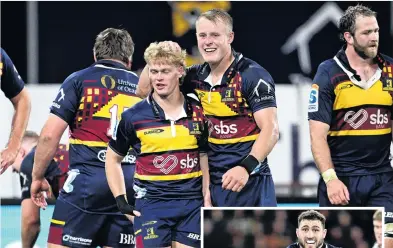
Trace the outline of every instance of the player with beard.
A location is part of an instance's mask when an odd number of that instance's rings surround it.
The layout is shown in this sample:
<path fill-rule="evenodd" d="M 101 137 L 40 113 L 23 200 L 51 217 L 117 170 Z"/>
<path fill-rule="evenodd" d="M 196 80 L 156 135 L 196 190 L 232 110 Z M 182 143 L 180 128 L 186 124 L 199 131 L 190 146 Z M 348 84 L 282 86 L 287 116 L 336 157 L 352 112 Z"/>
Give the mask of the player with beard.
<path fill-rule="evenodd" d="M 335 246 L 325 243 L 324 240 L 326 236 L 327 231 L 325 228 L 326 217 L 319 212 L 312 210 L 307 211 L 303 212 L 299 215 L 298 220 L 298 228 L 296 229 L 296 233 L 298 240 L 298 242 L 291 244 L 286 248 L 336 248 Z"/>
<path fill-rule="evenodd" d="M 383 206 L 387 212 L 385 216 L 385 241 L 387 247 L 393 247 L 393 177 L 393 170 L 390 164 L 390 146 L 392 141 L 393 71 L 393 59 L 378 52 L 379 36 L 379 28 L 375 12 L 368 8 L 361 5 L 356 5 L 348 8 L 340 20 L 339 25 L 341 36 L 345 44 L 335 57 L 324 62 L 320 65 L 314 79 L 310 95 L 308 111 L 312 151 L 315 162 L 322 175 L 318 188 L 319 206 Z"/>

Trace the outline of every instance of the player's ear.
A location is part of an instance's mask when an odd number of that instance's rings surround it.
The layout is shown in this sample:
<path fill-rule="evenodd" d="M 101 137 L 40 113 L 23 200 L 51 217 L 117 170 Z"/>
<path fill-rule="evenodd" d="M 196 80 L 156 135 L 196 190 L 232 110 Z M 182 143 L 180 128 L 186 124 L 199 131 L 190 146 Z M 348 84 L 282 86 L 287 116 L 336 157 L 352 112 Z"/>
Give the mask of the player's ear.
<path fill-rule="evenodd" d="M 325 239 L 327 233 L 327 229 L 324 229 L 323 232 L 323 238 Z"/>
<path fill-rule="evenodd" d="M 19 153 L 22 159 L 25 157 L 27 152 L 26 151 L 22 146 L 19 151 Z"/>
<path fill-rule="evenodd" d="M 234 39 L 234 33 L 232 30 L 229 34 L 229 39 L 228 40 L 229 44 L 233 44 L 232 43 Z"/>
<path fill-rule="evenodd" d="M 185 73 L 185 69 L 184 68 L 186 67 L 182 66 L 178 66 L 177 69 L 178 74 L 178 78 L 182 78 Z"/>
<path fill-rule="evenodd" d="M 353 35 L 349 32 L 344 32 L 344 38 L 347 43 L 352 45 L 353 43 Z"/>
<path fill-rule="evenodd" d="M 300 229 L 296 228 L 296 236 L 299 237 L 299 230 Z"/>

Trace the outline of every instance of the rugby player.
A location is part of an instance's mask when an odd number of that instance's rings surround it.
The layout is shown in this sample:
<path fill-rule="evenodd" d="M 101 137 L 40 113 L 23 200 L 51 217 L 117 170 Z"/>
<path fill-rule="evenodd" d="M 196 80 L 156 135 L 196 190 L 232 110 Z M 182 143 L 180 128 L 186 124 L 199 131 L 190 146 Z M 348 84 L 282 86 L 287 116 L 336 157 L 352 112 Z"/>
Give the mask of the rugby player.
<path fill-rule="evenodd" d="M 341 18 L 339 24 L 341 37 L 345 44 L 333 58 L 321 63 L 314 78 L 309 100 L 308 113 L 312 151 L 315 162 L 322 176 L 318 188 L 318 197 L 320 206 L 385 206 L 385 225 L 386 247 L 393 247 L 393 169 L 390 162 L 390 147 L 392 140 L 392 107 L 393 83 L 392 68 L 393 59 L 379 52 L 379 28 L 375 12 L 367 7 L 359 5 L 349 7 Z"/>
<path fill-rule="evenodd" d="M 42 191 L 48 191 L 49 187 L 44 175 L 47 167 L 54 154 L 62 134 L 68 125 L 70 129 L 70 169 L 68 177 L 57 200 L 51 223 L 48 241 L 48 247 L 91 247 L 95 246 L 118 247 L 133 247 L 135 242 L 132 223 L 118 209 L 114 198 L 108 185 L 105 173 L 105 159 L 107 145 L 123 111 L 141 100 L 135 94 L 138 77 L 130 71 L 134 46 L 133 40 L 128 32 L 120 29 L 108 28 L 97 35 L 93 50 L 95 63 L 87 68 L 72 74 L 64 81 L 52 105 L 49 117 L 41 133 L 36 151 L 33 172 L 33 181 L 31 187 L 32 200 L 41 207 L 45 207 L 46 203 Z M 135 155 L 131 150 L 125 157 L 122 164 L 122 169 L 126 178 L 126 192 L 130 200 L 133 200 L 133 177 L 135 166 Z"/>
<path fill-rule="evenodd" d="M 193 98 L 183 95 L 180 90 L 179 80 L 184 74 L 186 51 L 179 49 L 173 49 L 164 42 L 151 44 L 145 51 L 144 56 L 146 62 L 149 66 L 149 77 L 154 90 L 147 98 L 130 109 L 123 113 L 116 135 L 109 143 L 106 165 L 107 175 L 110 187 L 118 203 L 119 208 L 124 214 L 137 215 L 135 220 L 141 232 L 137 237 L 137 245 L 143 244 L 143 247 L 200 247 L 200 207 L 204 206 L 203 191 L 208 185 L 208 167 L 206 151 L 208 132 L 207 122 L 199 102 Z M 137 157 L 135 179 L 136 205 L 127 202 L 123 176 L 120 169 L 120 163 L 130 146 L 136 151 Z"/>

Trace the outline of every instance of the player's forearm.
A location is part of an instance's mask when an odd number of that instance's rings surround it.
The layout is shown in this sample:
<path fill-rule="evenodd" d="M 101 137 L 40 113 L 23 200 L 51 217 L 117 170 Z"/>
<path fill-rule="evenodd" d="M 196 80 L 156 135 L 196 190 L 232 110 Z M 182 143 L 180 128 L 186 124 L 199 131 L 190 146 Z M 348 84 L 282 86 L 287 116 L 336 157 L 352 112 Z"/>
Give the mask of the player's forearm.
<path fill-rule="evenodd" d="M 146 65 L 140 75 L 137 88 L 136 91 L 136 95 L 142 98 L 146 98 L 149 94 L 150 93 L 152 88 L 150 82 L 148 71 L 148 66 Z"/>
<path fill-rule="evenodd" d="M 270 153 L 276 144 L 279 138 L 279 128 L 277 122 L 273 122 L 269 125 L 268 125 L 262 129 L 258 137 L 254 143 L 252 149 L 250 153 L 250 155 L 254 156 L 259 162 L 263 161 Z"/>
<path fill-rule="evenodd" d="M 209 189 L 210 179 L 208 163 L 208 157 L 206 153 L 200 153 L 200 163 L 202 174 L 202 191 L 204 195 L 206 191 L 207 190 Z"/>
<path fill-rule="evenodd" d="M 121 166 L 121 162 L 123 158 L 115 153 L 109 148 L 108 148 L 106 156 L 105 167 L 106 175 L 108 182 L 108 184 L 113 195 L 116 197 L 120 195 L 126 195 L 126 190 L 124 176 L 123 171 Z"/>
<path fill-rule="evenodd" d="M 11 128 L 10 138 L 7 146 L 11 148 L 19 149 L 28 123 L 31 109 L 31 104 L 30 97 L 26 89 L 23 89 L 19 94 L 11 100 L 13 104 L 15 112 L 14 113 Z"/>
<path fill-rule="evenodd" d="M 323 137 L 311 135 L 311 148 L 314 159 L 315 162 L 320 172 L 322 173 L 329 169 L 334 169 L 334 166 L 331 159 L 331 155 L 329 147 L 327 141 L 326 137 Z"/>
<path fill-rule="evenodd" d="M 52 136 L 51 134 L 45 132 L 45 126 L 39 138 L 39 139 L 34 158 L 34 163 L 32 175 L 33 180 L 38 179 L 43 179 L 46 171 L 50 163 L 50 162 L 54 157 L 58 147 L 60 139 Z"/>

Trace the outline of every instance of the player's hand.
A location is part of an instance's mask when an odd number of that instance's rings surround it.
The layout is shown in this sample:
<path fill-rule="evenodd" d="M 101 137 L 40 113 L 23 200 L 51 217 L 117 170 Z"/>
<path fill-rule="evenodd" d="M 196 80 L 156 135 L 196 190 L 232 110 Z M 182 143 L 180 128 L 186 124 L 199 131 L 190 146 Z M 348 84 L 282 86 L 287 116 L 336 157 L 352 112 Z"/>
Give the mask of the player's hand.
<path fill-rule="evenodd" d="M 327 191 L 328 197 L 331 203 L 335 205 L 346 205 L 348 204 L 350 199 L 348 190 L 344 183 L 338 179 L 333 179 L 327 183 Z"/>
<path fill-rule="evenodd" d="M 124 215 L 130 220 L 133 225 L 134 223 L 135 216 L 126 214 Z"/>
<path fill-rule="evenodd" d="M 206 189 L 204 193 L 204 207 L 212 207 L 211 197 L 210 190 L 208 189 Z"/>
<path fill-rule="evenodd" d="M 50 186 L 48 182 L 45 178 L 41 179 L 34 179 L 32 180 L 31 189 L 31 199 L 35 204 L 41 208 L 46 209 L 47 205 L 46 199 L 49 195 L 50 198 L 51 196 Z"/>
<path fill-rule="evenodd" d="M 241 166 L 235 166 L 235 167 L 227 171 L 222 177 L 222 188 L 236 192 L 240 192 L 246 184 L 248 182 L 249 176 L 249 175 L 245 168 Z"/>
<path fill-rule="evenodd" d="M 141 216 L 141 213 L 138 211 L 134 210 L 134 206 L 133 206 L 129 204 L 128 203 L 125 195 L 120 195 L 115 198 L 116 200 L 117 205 L 121 213 L 124 214 L 131 220 L 129 216 L 126 215 L 137 216 Z"/>
<path fill-rule="evenodd" d="M 18 153 L 18 149 L 16 148 L 6 147 L 5 149 L 0 152 L 0 175 L 4 173 L 7 169 L 7 168 L 13 164 L 16 158 Z"/>

